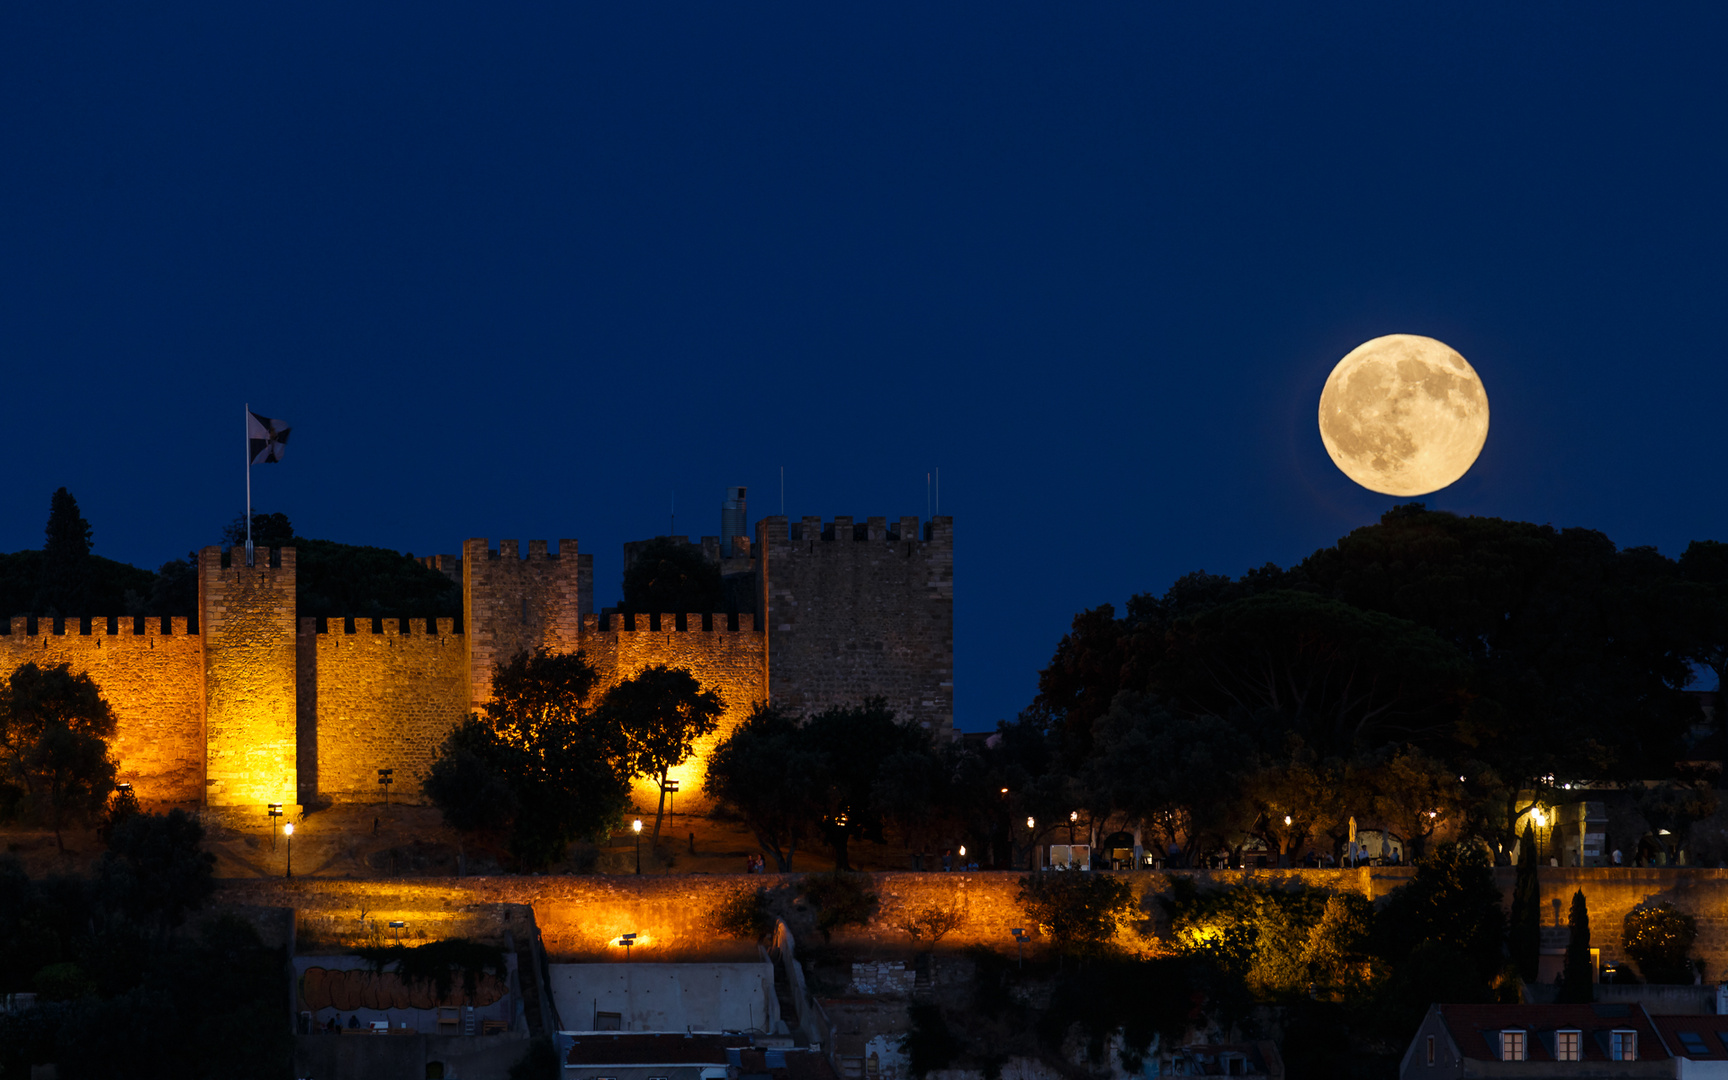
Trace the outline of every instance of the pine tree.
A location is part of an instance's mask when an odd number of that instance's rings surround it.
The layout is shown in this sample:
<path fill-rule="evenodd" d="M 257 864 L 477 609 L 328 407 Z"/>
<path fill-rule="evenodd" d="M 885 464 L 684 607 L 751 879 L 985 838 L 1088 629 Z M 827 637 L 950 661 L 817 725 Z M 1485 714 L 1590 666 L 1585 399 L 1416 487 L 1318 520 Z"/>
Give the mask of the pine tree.
<path fill-rule="evenodd" d="M 1538 878 L 1535 835 L 1532 827 L 1528 823 L 1519 848 L 1519 859 L 1512 902 L 1509 942 L 1512 959 L 1525 983 L 1534 983 L 1537 977 L 1540 946 L 1540 910 L 1541 904 Z"/>
<path fill-rule="evenodd" d="M 1590 1003 L 1593 999 L 1593 963 L 1591 955 L 1589 920 L 1585 896 L 1579 888 L 1573 897 L 1569 917 L 1569 939 L 1565 957 L 1559 1001 L 1563 1003 Z"/>
<path fill-rule="evenodd" d="M 87 614 L 91 583 L 91 526 L 81 515 L 75 497 L 62 486 L 52 496 L 35 607 L 39 613 L 67 616 L 82 616 Z"/>

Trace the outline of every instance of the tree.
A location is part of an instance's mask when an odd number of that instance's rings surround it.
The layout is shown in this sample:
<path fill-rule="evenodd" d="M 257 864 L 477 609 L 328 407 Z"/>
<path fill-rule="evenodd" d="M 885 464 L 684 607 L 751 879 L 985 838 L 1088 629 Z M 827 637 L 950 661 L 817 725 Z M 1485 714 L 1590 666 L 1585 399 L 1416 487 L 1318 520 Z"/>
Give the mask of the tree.
<path fill-rule="evenodd" d="M 805 745 L 798 722 L 780 707 L 758 704 L 754 710 L 715 750 L 708 764 L 704 788 L 740 817 L 756 838 L 764 853 L 773 857 L 780 873 L 790 872 L 797 848 L 820 812 L 819 791 L 825 789 L 826 757 Z"/>
<path fill-rule="evenodd" d="M 685 614 L 694 612 L 711 613 L 725 610 L 720 567 L 704 558 L 700 547 L 669 537 L 657 537 L 640 545 L 626 569 L 623 581 L 623 606 L 626 611 L 641 614 Z"/>
<path fill-rule="evenodd" d="M 64 486 L 52 495 L 40 573 L 41 577 L 35 606 L 38 612 L 81 616 L 87 614 L 91 588 L 91 526 L 81 515 L 76 500 Z"/>
<path fill-rule="evenodd" d="M 715 690 L 705 690 L 687 670 L 654 664 L 606 691 L 598 710 L 607 723 L 622 732 L 627 745 L 627 766 L 632 775 L 654 779 L 659 795 L 650 848 L 656 849 L 664 815 L 668 773 L 693 755 L 697 741 L 714 733 L 726 704 Z"/>
<path fill-rule="evenodd" d="M 1512 960 L 1525 984 L 1532 984 L 1537 980 L 1540 949 L 1540 930 L 1541 904 L 1533 825 L 1527 823 L 1520 850 L 1510 914 L 1509 944 Z"/>
<path fill-rule="evenodd" d="M 1109 875 L 1076 873 L 1032 873 L 1022 878 L 1016 898 L 1034 924 L 1063 953 L 1087 954 L 1102 952 L 1116 935 L 1119 919 L 1127 914 L 1132 904 L 1132 890 L 1128 883 Z"/>
<path fill-rule="evenodd" d="M 1565 956 L 1559 1000 L 1563 1003 L 1587 1003 L 1593 1000 L 1593 976 L 1594 964 L 1591 956 L 1589 920 L 1586 899 L 1580 888 L 1572 898 L 1569 916 L 1569 938 Z"/>
<path fill-rule="evenodd" d="M 626 741 L 615 724 L 584 706 L 596 678 L 582 654 L 556 655 L 523 653 L 497 667 L 484 718 L 472 716 L 446 737 L 425 781 L 425 791 L 453 827 L 507 830 L 509 850 L 524 868 L 540 869 L 561 858 L 571 842 L 581 837 L 602 835 L 620 820 L 627 805 L 630 771 Z"/>
<path fill-rule="evenodd" d="M 164 932 L 180 925 L 188 912 L 200 906 L 214 890 L 213 871 L 216 857 L 200 849 L 204 831 L 198 820 L 177 807 L 165 815 L 135 812 L 117 821 L 98 869 L 98 891 L 108 902 L 139 924 Z"/>
<path fill-rule="evenodd" d="M 1340 776 L 1343 769 L 1336 763 L 1318 762 L 1297 736 L 1291 735 L 1288 756 L 1262 766 L 1240 780 L 1248 832 L 1262 839 L 1277 858 L 1278 866 L 1290 867 L 1316 831 L 1323 832 L 1347 816 Z"/>
<path fill-rule="evenodd" d="M 62 823 L 81 821 L 101 812 L 114 788 L 115 766 L 108 753 L 107 741 L 115 731 L 115 719 L 110 707 L 89 675 L 73 675 L 65 663 L 43 669 L 32 662 L 20 666 L 0 689 L 0 762 L 11 781 L 24 790 L 28 811 L 54 829 L 59 850 L 64 853 Z"/>
<path fill-rule="evenodd" d="M 827 763 L 821 774 L 824 783 L 817 796 L 819 814 L 815 826 L 835 853 L 835 871 L 850 870 L 847 852 L 849 840 L 860 837 L 881 842 L 884 828 L 898 814 L 917 812 L 901 799 L 890 806 L 884 798 L 887 770 L 906 768 L 908 755 L 935 755 L 929 733 L 920 727 L 899 723 L 883 698 L 869 698 L 859 707 L 833 707 L 808 719 L 800 740 Z"/>
<path fill-rule="evenodd" d="M 1682 852 L 1688 848 L 1691 829 L 1697 822 L 1714 814 L 1719 805 L 1717 796 L 1707 781 L 1697 781 L 1681 778 L 1672 778 L 1639 790 L 1635 797 L 1635 805 L 1649 824 L 1655 840 L 1666 850 L 1671 861 L 1677 863 Z"/>
<path fill-rule="evenodd" d="M 1398 831 L 1408 845 L 1411 858 L 1424 856 L 1429 840 L 1436 831 L 1460 816 L 1463 802 L 1463 788 L 1454 769 L 1412 745 L 1406 744 L 1395 751 L 1369 771 L 1368 777 L 1373 789 L 1373 805 L 1376 815 Z"/>
<path fill-rule="evenodd" d="M 1418 944 L 1430 941 L 1458 959 L 1484 988 L 1501 967 L 1503 920 L 1501 896 L 1480 846 L 1445 843 L 1419 863 L 1413 880 L 1393 891 L 1376 923 L 1379 953 L 1396 968 L 1405 962 Z"/>
<path fill-rule="evenodd" d="M 1641 905 L 1628 912 L 1623 921 L 1623 940 L 1627 953 L 1636 964 L 1645 981 L 1653 983 L 1689 983 L 1693 981 L 1694 966 L 1689 954 L 1697 934 L 1696 919 L 1665 902 Z"/>

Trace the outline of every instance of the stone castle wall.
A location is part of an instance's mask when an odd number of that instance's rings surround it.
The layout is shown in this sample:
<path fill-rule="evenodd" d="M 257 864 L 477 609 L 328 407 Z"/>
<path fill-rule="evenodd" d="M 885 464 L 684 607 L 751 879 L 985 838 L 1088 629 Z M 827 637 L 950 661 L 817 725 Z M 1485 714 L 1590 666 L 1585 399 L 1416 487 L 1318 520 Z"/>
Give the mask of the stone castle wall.
<path fill-rule="evenodd" d="M 224 881 L 216 899 L 225 903 L 292 907 L 320 926 L 356 925 L 360 911 L 375 920 L 404 919 L 437 935 L 436 927 L 460 925 L 503 903 L 532 905 L 547 948 L 556 959 L 601 959 L 618 952 L 613 942 L 626 931 L 644 935 L 633 953 L 641 960 L 677 959 L 716 945 L 710 914 L 735 891 L 766 888 L 802 940 L 810 940 L 811 911 L 797 899 L 798 874 L 675 876 L 549 876 L 379 880 L 257 879 Z M 908 916 L 930 908 L 959 908 L 962 924 L 933 947 L 944 951 L 980 945 L 1010 954 L 1016 949 L 1010 930 L 1018 926 L 1033 932 L 1033 949 L 1042 944 L 1016 895 L 1022 874 L 1010 872 L 951 874 L 905 872 L 872 874 L 882 910 L 867 928 L 836 931 L 833 942 L 863 953 L 907 954 L 931 949 L 901 928 Z M 1620 922 L 1638 904 L 1667 901 L 1696 918 L 1700 930 L 1693 954 L 1704 961 L 1709 982 L 1728 969 L 1727 869 L 1543 869 L 1540 874 L 1545 926 L 1553 923 L 1552 899 L 1561 899 L 1563 921 L 1574 889 L 1584 889 L 1591 918 L 1592 941 L 1606 962 L 1625 959 Z M 1357 870 L 1144 872 L 1119 874 L 1133 886 L 1136 914 L 1119 930 L 1118 943 L 1135 951 L 1152 954 L 1171 947 L 1158 898 L 1170 894 L 1172 877 L 1190 878 L 1203 889 L 1228 888 L 1250 881 L 1281 887 L 1302 884 L 1382 898 L 1414 876 L 1409 868 L 1364 868 Z M 1509 907 L 1514 872 L 1501 869 L 1495 876 Z"/>
<path fill-rule="evenodd" d="M 463 625 L 468 652 L 469 687 L 467 709 L 476 710 L 490 698 L 491 675 L 497 665 L 524 651 L 531 653 L 542 648 L 555 653 L 573 652 L 578 648 L 583 610 L 579 592 L 583 572 L 575 539 L 560 539 L 558 553 L 551 553 L 545 540 L 530 540 L 526 557 L 519 557 L 517 540 L 504 540 L 493 550 L 486 539 L 470 539 L 464 543 Z"/>
<path fill-rule="evenodd" d="M 66 663 L 75 674 L 87 674 L 94 680 L 114 711 L 118 728 L 110 750 L 119 766 L 118 781 L 133 784 L 137 796 L 147 804 L 200 802 L 203 794 L 203 652 L 201 636 L 189 633 L 187 618 L 160 619 L 108 618 L 54 620 L 14 617 L 0 635 L 0 674 L 8 674 L 28 661 L 44 667 Z"/>
<path fill-rule="evenodd" d="M 858 521 L 842 515 L 826 525 L 814 516 L 793 524 L 783 517 L 767 517 L 758 522 L 755 547 L 765 652 L 772 657 L 770 692 L 774 703 L 804 713 L 857 704 L 868 696 L 883 696 L 899 718 L 924 724 L 945 739 L 953 727 L 953 518 L 936 516 L 921 533 L 916 517 L 902 517 L 891 527 L 883 516 Z"/>
<path fill-rule="evenodd" d="M 580 647 L 599 674 L 597 689 L 601 691 L 655 664 L 687 668 L 704 689 L 718 692 L 727 707 L 715 733 L 699 741 L 693 757 L 671 772 L 669 778 L 679 781 L 677 807 L 698 810 L 711 802 L 703 788 L 707 762 L 713 750 L 767 696 L 761 641 L 750 614 L 740 614 L 734 626 L 725 614 L 679 616 L 669 613 L 653 617 L 612 615 L 605 621 L 594 615 L 584 616 Z M 657 805 L 658 789 L 652 782 L 640 780 L 632 794 L 638 808 L 648 812 Z"/>
<path fill-rule="evenodd" d="M 297 646 L 295 549 L 258 550 L 254 567 L 245 566 L 243 554 L 236 549 L 228 566 L 219 548 L 210 545 L 198 553 L 200 627 L 203 649 L 205 801 L 210 806 L 258 806 L 273 802 L 297 802 Z"/>
<path fill-rule="evenodd" d="M 300 751 L 302 791 L 325 801 L 369 801 L 379 798 L 378 769 L 393 768 L 392 800 L 421 802 L 421 782 L 446 734 L 465 717 L 469 675 L 465 636 L 455 633 L 453 619 L 331 619 L 323 630 L 310 618 L 300 620 L 299 710 L 302 718 Z M 309 764 L 315 773 L 305 776 Z"/>

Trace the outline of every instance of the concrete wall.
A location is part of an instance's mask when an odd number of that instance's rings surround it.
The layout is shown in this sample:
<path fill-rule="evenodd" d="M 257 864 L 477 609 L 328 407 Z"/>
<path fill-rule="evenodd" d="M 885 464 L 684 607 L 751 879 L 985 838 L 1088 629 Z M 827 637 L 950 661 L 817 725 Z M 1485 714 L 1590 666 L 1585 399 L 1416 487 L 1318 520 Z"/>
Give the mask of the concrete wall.
<path fill-rule="evenodd" d="M 223 566 L 221 550 L 213 545 L 199 551 L 199 618 L 203 644 L 205 802 L 212 806 L 260 806 L 271 802 L 294 803 L 298 800 L 296 680 L 296 551 L 290 548 L 257 551 L 255 567 L 245 567 L 243 553 L 236 548 L 230 566 Z"/>
<path fill-rule="evenodd" d="M 771 671 L 770 693 L 774 702 L 804 713 L 857 704 L 868 696 L 883 696 L 899 717 L 926 725 L 940 738 L 948 738 L 953 722 L 953 538 L 951 517 L 935 517 L 921 535 L 916 518 L 902 517 L 890 531 L 886 518 L 872 517 L 860 523 L 842 515 L 827 524 L 808 516 L 795 525 L 778 516 L 759 520 L 755 545 L 766 651 Z"/>
<path fill-rule="evenodd" d="M 302 717 L 301 762 L 315 762 L 315 790 L 320 800 L 369 801 L 380 798 L 377 769 L 393 768 L 392 799 L 421 802 L 421 782 L 446 734 L 465 716 L 469 670 L 464 636 L 454 632 L 453 619 L 409 620 L 364 618 L 353 620 L 332 619 L 320 633 L 313 618 L 300 620 L 300 710 Z"/>
<path fill-rule="evenodd" d="M 187 618 L 173 618 L 165 631 L 162 619 L 94 618 L 82 624 L 78 619 L 57 620 L 14 617 L 0 636 L 0 678 L 29 661 L 44 667 L 66 663 L 74 673 L 90 675 L 114 711 L 118 730 L 109 750 L 119 766 L 118 781 L 132 783 L 139 798 L 148 804 L 199 802 L 203 792 L 202 637 L 188 633 Z"/>
<path fill-rule="evenodd" d="M 528 1037 L 518 1034 L 491 1036 L 431 1036 L 418 1034 L 383 1036 L 299 1036 L 294 1039 L 294 1077 L 363 1077 L 367 1080 L 423 1080 L 429 1061 L 444 1064 L 443 1076 L 457 1080 L 506 1080 L 512 1066 L 521 1060 L 528 1047 Z"/>
<path fill-rule="evenodd" d="M 558 1014 L 565 1030 L 590 1030 L 595 1012 L 620 1013 L 622 1032 L 746 1031 L 774 1031 L 773 1022 L 779 1019 L 772 966 L 767 962 L 670 964 L 626 963 L 550 964 L 549 976 Z"/>

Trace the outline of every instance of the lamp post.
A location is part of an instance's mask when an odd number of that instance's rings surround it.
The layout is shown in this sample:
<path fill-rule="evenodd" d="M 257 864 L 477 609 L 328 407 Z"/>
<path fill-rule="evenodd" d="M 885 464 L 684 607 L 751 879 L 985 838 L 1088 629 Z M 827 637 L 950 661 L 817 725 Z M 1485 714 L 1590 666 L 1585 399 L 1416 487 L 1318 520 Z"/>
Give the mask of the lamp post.
<path fill-rule="evenodd" d="M 270 803 L 267 807 L 267 813 L 272 822 L 272 851 L 276 847 L 277 826 L 283 813 L 281 803 Z"/>
<path fill-rule="evenodd" d="M 680 787 L 680 780 L 668 778 L 663 785 L 663 790 L 667 793 L 670 798 L 670 806 L 668 813 L 668 818 L 675 818 L 675 806 L 676 796 Z"/>
<path fill-rule="evenodd" d="M 1035 840 L 1036 836 L 1035 829 L 1035 818 L 1029 815 L 1026 819 L 1026 826 L 1029 832 L 1028 845 L 1028 871 L 1037 871 Z"/>
<path fill-rule="evenodd" d="M 635 819 L 632 824 L 632 830 L 635 836 L 636 874 L 641 875 L 640 844 L 640 837 L 642 829 L 642 823 L 641 819 Z M 635 935 L 631 935 L 632 939 Z"/>
<path fill-rule="evenodd" d="M 1022 928 L 1012 928 L 1010 932 L 1016 941 L 1017 945 L 1018 960 L 1017 965 L 1019 969 L 1023 970 L 1023 965 L 1024 955 L 1023 948 L 1026 937 L 1026 931 Z"/>
<path fill-rule="evenodd" d="M 285 878 L 292 878 L 291 860 L 292 842 L 292 836 L 294 832 L 294 826 L 292 822 L 284 824 L 283 829 L 286 840 L 286 865 Z"/>
<path fill-rule="evenodd" d="M 393 768 L 378 768 L 378 782 L 383 789 L 384 793 L 384 801 L 386 808 L 388 808 L 389 788 L 393 781 Z"/>
<path fill-rule="evenodd" d="M 401 936 L 401 931 L 406 925 L 406 921 L 394 920 L 388 923 L 388 926 L 396 931 L 396 943 L 400 946 Z"/>
<path fill-rule="evenodd" d="M 1078 816 L 1078 811 L 1071 811 L 1069 818 L 1069 835 L 1070 845 L 1074 844 L 1074 832 Z"/>

